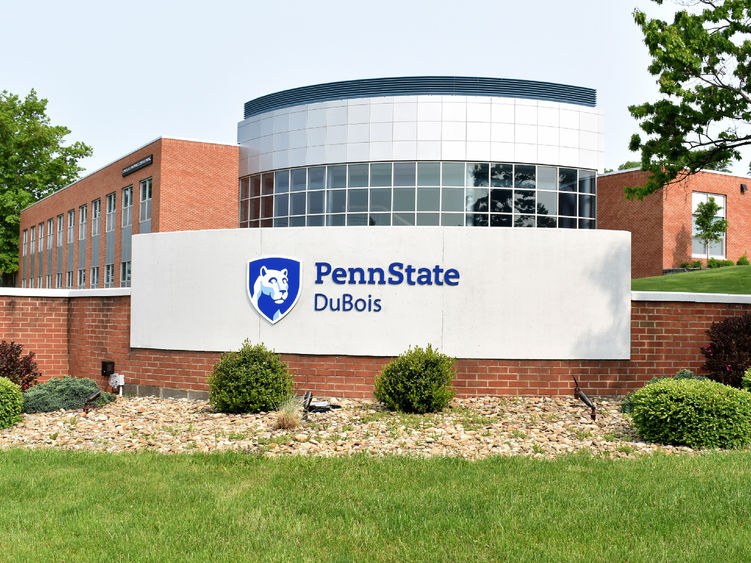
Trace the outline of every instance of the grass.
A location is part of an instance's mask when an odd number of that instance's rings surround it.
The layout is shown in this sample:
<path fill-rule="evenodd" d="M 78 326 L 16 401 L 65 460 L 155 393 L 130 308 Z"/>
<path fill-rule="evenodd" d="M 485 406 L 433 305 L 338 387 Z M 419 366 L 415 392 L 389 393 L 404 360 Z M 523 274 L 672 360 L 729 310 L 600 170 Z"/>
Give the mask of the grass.
<path fill-rule="evenodd" d="M 638 291 L 691 292 L 706 293 L 751 294 L 751 266 L 730 266 L 721 268 L 687 272 L 632 280 L 632 291 Z"/>
<path fill-rule="evenodd" d="M 716 561 L 751 559 L 751 454 L 742 452 L 684 456 L 658 456 L 622 461 L 577 455 L 551 461 L 502 457 L 473 462 L 452 458 L 417 459 L 397 457 L 311 458 L 302 457 L 268 458 L 235 454 L 161 456 L 157 454 L 110 454 L 21 449 L 0 451 L 0 535 L 3 539 L 3 559 L 73 561 L 126 560 L 193 561 L 268 560 L 483 561 L 503 559 L 529 561 L 691 560 Z"/>

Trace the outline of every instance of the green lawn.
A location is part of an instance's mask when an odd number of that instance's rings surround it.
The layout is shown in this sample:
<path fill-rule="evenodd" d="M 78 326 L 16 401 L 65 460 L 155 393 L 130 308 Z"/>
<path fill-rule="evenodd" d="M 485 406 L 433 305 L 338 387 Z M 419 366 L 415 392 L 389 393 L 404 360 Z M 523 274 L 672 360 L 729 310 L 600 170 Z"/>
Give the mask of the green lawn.
<path fill-rule="evenodd" d="M 532 561 L 738 561 L 751 559 L 751 452 L 719 453 L 614 460 L 577 455 L 549 461 L 525 458 L 501 457 L 472 462 L 449 458 L 417 459 L 396 457 L 312 458 L 267 458 L 237 454 L 195 455 L 119 454 L 15 450 L 0 451 L 0 534 L 4 560 L 36 561 L 173 560 L 216 561 L 259 560 L 407 561 L 412 560 L 455 561 L 521 560 Z"/>
<path fill-rule="evenodd" d="M 743 294 L 751 294 L 751 266 L 730 266 L 727 267 L 697 271 L 685 272 L 655 277 L 636 279 L 632 280 L 632 291 L 654 291 Z"/>

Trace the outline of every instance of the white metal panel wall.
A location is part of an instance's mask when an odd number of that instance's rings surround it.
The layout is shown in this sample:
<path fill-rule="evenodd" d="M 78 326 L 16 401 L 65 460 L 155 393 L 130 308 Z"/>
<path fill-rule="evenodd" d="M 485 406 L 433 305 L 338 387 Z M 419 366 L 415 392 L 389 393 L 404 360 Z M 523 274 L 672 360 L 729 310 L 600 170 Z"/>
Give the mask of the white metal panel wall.
<path fill-rule="evenodd" d="M 246 337 L 285 353 L 393 356 L 413 345 L 434 344 L 446 353 L 463 358 L 550 359 L 629 359 L 630 350 L 630 236 L 627 232 L 594 230 L 488 229 L 424 227 L 352 228 L 249 229 L 161 233 L 136 235 L 133 241 L 131 346 L 137 348 L 220 351 L 238 348 Z M 272 325 L 255 312 L 246 289 L 247 262 L 263 256 L 297 257 L 302 263 L 302 292 L 299 301 L 281 321 Z M 336 285 L 328 278 L 316 285 L 316 261 L 343 267 L 387 267 L 395 261 L 420 267 L 455 268 L 460 273 L 459 285 Z M 347 293 L 356 298 L 381 300 L 381 311 L 315 311 L 315 294 L 338 298 Z"/>
<path fill-rule="evenodd" d="M 456 96 L 398 96 L 355 99 L 300 105 L 254 116 L 238 123 L 238 141 L 240 145 L 240 176 L 275 169 L 333 163 L 400 160 L 489 161 L 530 163 L 602 170 L 604 158 L 603 118 L 600 109 L 572 104 L 511 98 Z"/>

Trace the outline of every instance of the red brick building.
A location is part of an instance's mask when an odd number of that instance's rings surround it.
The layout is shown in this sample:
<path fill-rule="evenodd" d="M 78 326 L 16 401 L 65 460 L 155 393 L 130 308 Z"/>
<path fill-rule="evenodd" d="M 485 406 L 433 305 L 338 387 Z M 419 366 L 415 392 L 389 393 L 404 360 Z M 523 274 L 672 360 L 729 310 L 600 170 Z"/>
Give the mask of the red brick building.
<path fill-rule="evenodd" d="M 607 174 L 598 177 L 597 229 L 629 230 L 632 234 L 632 278 L 662 275 L 664 270 L 680 267 L 681 263 L 699 260 L 706 262 L 703 244 L 693 236 L 693 214 L 698 203 L 712 197 L 722 208 L 718 215 L 728 220 L 728 229 L 724 239 L 710 247 L 710 257 L 735 260 L 747 252 L 751 254 L 751 194 L 747 188 L 751 183 L 751 179 L 717 172 L 701 172 L 660 190 L 640 200 L 626 200 L 623 187 L 645 185 L 647 172 L 632 170 Z"/>
<path fill-rule="evenodd" d="M 20 217 L 20 247 L 18 285 L 22 287 L 65 288 L 126 287 L 130 285 L 130 264 L 131 236 L 139 233 L 223 228 L 236 228 L 238 220 L 238 146 L 201 142 L 161 137 L 23 210 Z"/>

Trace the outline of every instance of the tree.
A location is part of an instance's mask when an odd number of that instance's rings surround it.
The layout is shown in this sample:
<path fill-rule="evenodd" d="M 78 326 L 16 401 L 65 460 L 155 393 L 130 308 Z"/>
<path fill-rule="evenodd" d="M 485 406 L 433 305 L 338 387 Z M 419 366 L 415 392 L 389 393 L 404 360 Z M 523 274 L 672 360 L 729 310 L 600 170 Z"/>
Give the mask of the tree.
<path fill-rule="evenodd" d="M 619 171 L 627 170 L 635 168 L 640 168 L 642 162 L 634 161 L 626 161 L 626 162 L 618 166 L 617 169 Z M 607 169 L 607 167 L 603 172 L 608 173 L 615 171 L 612 169 Z"/>
<path fill-rule="evenodd" d="M 751 74 L 751 42 L 747 39 L 751 30 L 751 3 L 747 0 L 693 0 L 692 5 L 699 9 L 677 11 L 672 24 L 658 19 L 650 19 L 640 10 L 634 10 L 634 19 L 641 29 L 652 59 L 648 72 L 658 77 L 659 90 L 665 96 L 656 102 L 630 106 L 629 110 L 648 137 L 644 140 L 637 134 L 633 135 L 629 146 L 632 151 L 641 151 L 641 168 L 650 172 L 646 186 L 626 188 L 626 196 L 640 198 L 703 169 L 726 169 L 731 160 L 740 160 L 740 148 L 751 144 L 751 94 L 748 81 Z M 664 0 L 652 0 L 661 5 Z"/>
<path fill-rule="evenodd" d="M 0 272 L 5 283 L 18 269 L 19 217 L 22 209 L 76 180 L 83 168 L 77 165 L 78 160 L 92 154 L 92 148 L 77 141 L 69 146 L 64 146 L 64 138 L 71 131 L 63 126 L 52 126 L 46 112 L 47 100 L 38 98 L 33 88 L 24 100 L 4 90 L 0 94 Z"/>
<path fill-rule="evenodd" d="M 707 263 L 709 260 L 709 250 L 711 242 L 717 242 L 721 240 L 722 234 L 726 232 L 728 224 L 726 219 L 720 219 L 716 217 L 718 212 L 722 209 L 715 201 L 713 197 L 709 197 L 707 202 L 700 202 L 697 206 L 695 222 L 697 231 L 697 236 L 701 239 L 705 246 Z"/>

